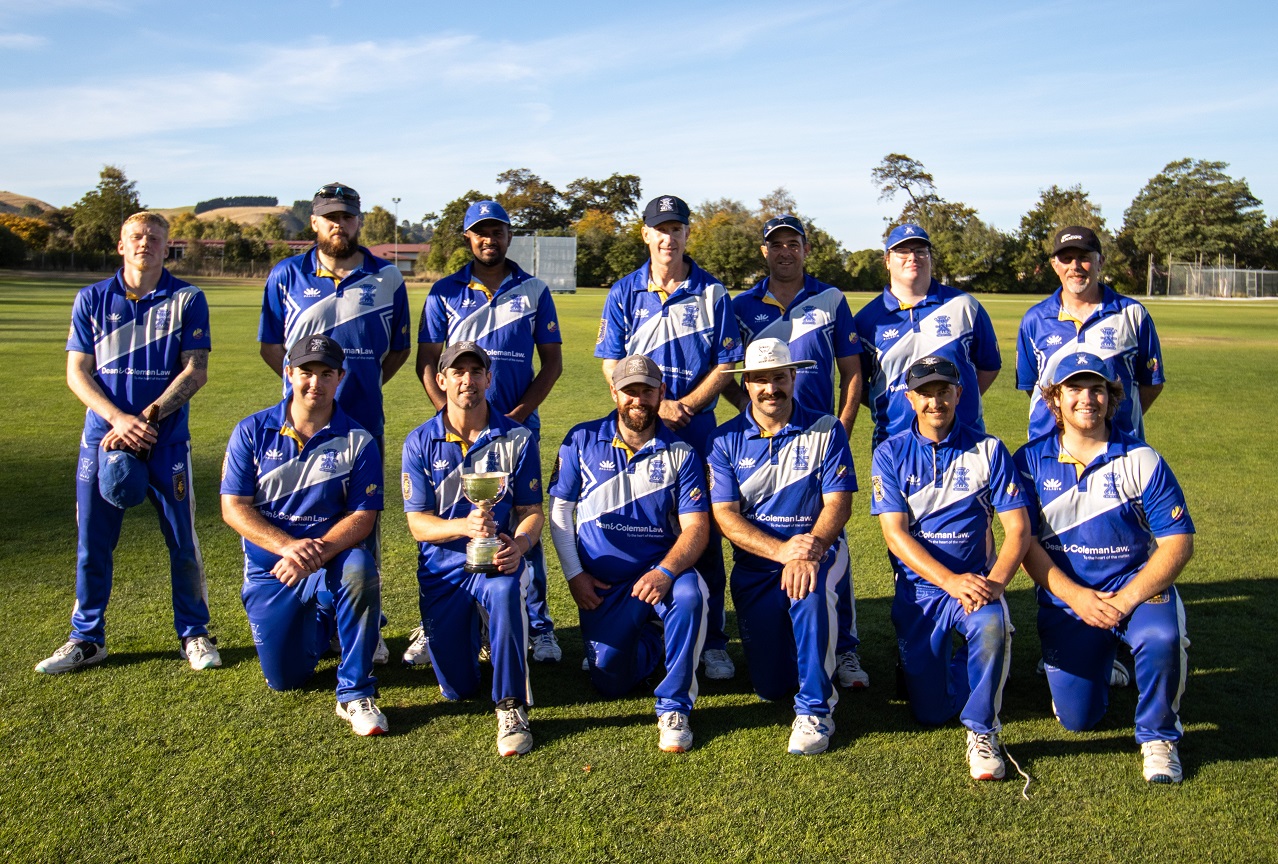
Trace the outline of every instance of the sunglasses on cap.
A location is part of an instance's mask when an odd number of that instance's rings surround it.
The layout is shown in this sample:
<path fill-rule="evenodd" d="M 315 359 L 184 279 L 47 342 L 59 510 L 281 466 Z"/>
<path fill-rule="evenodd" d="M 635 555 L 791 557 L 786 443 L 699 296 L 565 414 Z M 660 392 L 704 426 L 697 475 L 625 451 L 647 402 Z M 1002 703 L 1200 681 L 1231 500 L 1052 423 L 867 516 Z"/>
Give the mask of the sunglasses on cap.
<path fill-rule="evenodd" d="M 907 380 L 922 378 L 926 376 L 937 374 L 950 378 L 956 379 L 960 378 L 958 367 L 951 361 L 942 359 L 934 362 L 919 361 L 915 363 L 908 369 Z"/>
<path fill-rule="evenodd" d="M 325 185 L 318 189 L 314 197 L 329 199 L 336 199 L 359 203 L 359 194 L 354 190 L 349 187 L 341 185 Z"/>

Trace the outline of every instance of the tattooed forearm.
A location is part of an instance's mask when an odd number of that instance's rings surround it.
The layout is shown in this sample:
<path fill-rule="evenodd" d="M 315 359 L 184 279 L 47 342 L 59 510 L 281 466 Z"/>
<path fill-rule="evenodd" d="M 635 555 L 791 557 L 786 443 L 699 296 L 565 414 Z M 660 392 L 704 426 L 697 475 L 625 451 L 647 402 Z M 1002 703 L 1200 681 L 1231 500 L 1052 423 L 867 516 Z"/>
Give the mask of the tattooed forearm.
<path fill-rule="evenodd" d="M 198 349 L 180 353 L 179 358 L 183 366 L 182 370 L 155 402 L 161 418 L 168 416 L 186 404 L 191 398 L 206 382 L 209 350 L 205 349 Z"/>

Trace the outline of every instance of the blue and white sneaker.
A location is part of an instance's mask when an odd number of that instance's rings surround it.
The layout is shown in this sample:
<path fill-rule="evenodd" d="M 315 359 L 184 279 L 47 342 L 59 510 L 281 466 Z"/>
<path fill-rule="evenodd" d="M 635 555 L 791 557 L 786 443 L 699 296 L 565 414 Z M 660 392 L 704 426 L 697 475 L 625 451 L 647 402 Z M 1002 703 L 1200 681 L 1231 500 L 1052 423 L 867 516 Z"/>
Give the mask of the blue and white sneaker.
<path fill-rule="evenodd" d="M 53 675 L 72 671 L 99 663 L 106 659 L 107 651 L 104 646 L 72 639 L 61 646 L 49 657 L 34 666 L 36 672 Z"/>
<path fill-rule="evenodd" d="M 831 717 L 822 718 L 811 715 L 798 715 L 793 722 L 788 745 L 788 752 L 797 755 L 815 755 L 826 751 L 836 727 Z"/>
<path fill-rule="evenodd" d="M 1183 776 L 1182 767 L 1179 759 L 1177 742 L 1161 740 L 1142 743 L 1141 748 L 1143 760 L 1143 776 L 1148 783 L 1159 784 L 1168 784 L 1181 783 Z"/>

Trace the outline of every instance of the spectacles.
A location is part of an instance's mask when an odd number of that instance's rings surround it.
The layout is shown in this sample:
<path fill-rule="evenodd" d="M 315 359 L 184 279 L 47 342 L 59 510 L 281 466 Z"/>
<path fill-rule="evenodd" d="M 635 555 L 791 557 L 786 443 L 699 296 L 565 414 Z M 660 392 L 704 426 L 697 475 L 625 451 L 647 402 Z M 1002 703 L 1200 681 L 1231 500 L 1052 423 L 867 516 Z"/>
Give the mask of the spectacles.
<path fill-rule="evenodd" d="M 929 259 L 931 256 L 931 249 L 924 247 L 922 248 L 894 248 L 890 251 L 901 258 L 906 259 L 912 256 L 916 259 L 920 260 Z"/>
<path fill-rule="evenodd" d="M 358 203 L 360 199 L 358 193 L 349 187 L 341 185 L 326 185 L 319 188 L 314 197 L 329 199 L 336 199 Z"/>
<path fill-rule="evenodd" d="M 916 362 L 908 368 L 907 380 L 922 378 L 930 375 L 937 374 L 948 378 L 959 379 L 959 372 L 957 366 L 951 361 L 944 359 L 933 359 Z"/>

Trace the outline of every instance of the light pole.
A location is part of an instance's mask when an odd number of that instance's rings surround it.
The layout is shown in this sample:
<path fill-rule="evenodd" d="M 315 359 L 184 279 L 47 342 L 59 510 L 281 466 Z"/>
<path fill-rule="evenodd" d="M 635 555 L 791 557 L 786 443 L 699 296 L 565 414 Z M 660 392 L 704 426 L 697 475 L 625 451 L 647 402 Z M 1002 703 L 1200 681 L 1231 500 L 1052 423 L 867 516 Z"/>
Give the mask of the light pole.
<path fill-rule="evenodd" d="M 398 205 L 401 201 L 401 197 L 393 197 L 392 200 L 394 204 L 395 213 L 394 220 L 394 252 L 395 266 L 402 271 L 398 255 Z"/>

